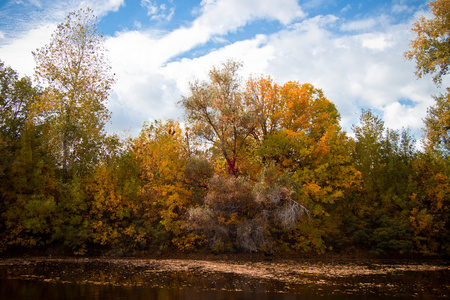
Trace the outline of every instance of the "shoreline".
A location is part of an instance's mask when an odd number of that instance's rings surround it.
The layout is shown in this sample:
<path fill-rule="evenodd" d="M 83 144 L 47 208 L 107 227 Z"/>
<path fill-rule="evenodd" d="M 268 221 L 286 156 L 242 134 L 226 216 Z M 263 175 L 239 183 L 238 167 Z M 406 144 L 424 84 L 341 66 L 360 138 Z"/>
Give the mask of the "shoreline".
<path fill-rule="evenodd" d="M 123 267 L 140 268 L 157 272 L 181 272 L 200 271 L 204 273 L 232 273 L 238 275 L 244 275 L 259 278 L 266 278 L 292 282 L 292 276 L 310 275 L 334 278 L 351 276 L 382 275 L 413 271 L 450 271 L 450 265 L 447 261 L 438 259 L 417 260 L 405 259 L 343 259 L 335 260 L 315 258 L 289 259 L 285 258 L 245 260 L 220 256 L 212 259 L 208 257 L 172 258 L 156 258 L 124 257 L 120 258 L 108 257 L 54 257 L 33 256 L 29 257 L 0 257 L 0 267 L 7 266 L 28 266 L 42 263 L 47 264 L 78 264 L 94 263 L 114 265 Z"/>

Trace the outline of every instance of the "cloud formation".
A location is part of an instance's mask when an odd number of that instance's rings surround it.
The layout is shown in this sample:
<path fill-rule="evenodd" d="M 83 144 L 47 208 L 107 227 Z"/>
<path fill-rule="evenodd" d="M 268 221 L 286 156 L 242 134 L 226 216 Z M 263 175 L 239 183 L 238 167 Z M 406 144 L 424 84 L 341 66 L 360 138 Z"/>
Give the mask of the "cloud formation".
<path fill-rule="evenodd" d="M 202 76 L 199 72 L 206 74 L 213 64 L 218 64 L 226 57 L 245 61 L 242 48 L 258 48 L 260 42 L 253 40 L 248 40 L 214 51 L 192 64 L 192 60 L 185 59 L 180 62 L 171 60 L 175 57 L 206 43 L 215 37 L 222 36 L 235 31 L 253 21 L 259 19 L 275 20 L 283 24 L 287 24 L 305 15 L 296 1 L 290 0 L 283 0 L 276 3 L 272 1 L 250 0 L 245 1 L 235 0 L 228 1 L 220 0 L 218 1 L 202 1 L 197 17 L 189 27 L 182 27 L 166 34 L 153 31 L 134 31 L 120 32 L 107 40 L 112 66 L 117 75 L 117 82 L 112 99 L 111 108 L 117 106 L 117 103 L 127 104 L 127 109 L 140 116 L 142 121 L 148 121 L 156 119 L 173 118 L 181 116 L 181 112 L 176 105 L 182 94 L 187 92 L 187 84 L 192 75 Z M 113 121 L 119 121 L 119 116 L 116 120 L 113 112 Z M 122 123 L 123 113 L 119 115 Z M 134 127 L 134 123 L 130 122 L 130 127 Z M 264 55 L 261 59 L 268 58 Z"/>
<path fill-rule="evenodd" d="M 43 46 L 50 41 L 51 36 L 57 25 L 62 22 L 69 12 L 82 8 L 89 7 L 95 12 L 97 16 L 101 17 L 112 11 L 116 11 L 124 4 L 124 0 L 86 0 L 82 1 L 70 0 L 63 1 L 47 0 L 37 0 L 19 1 L 9 0 L 0 8 L 0 59 L 5 61 L 20 73 L 29 76 L 33 75 L 34 65 L 34 61 L 31 52 Z"/>
<path fill-rule="evenodd" d="M 414 18 L 412 8 L 397 1 L 387 10 L 369 15 L 359 15 L 354 19 L 341 17 L 338 12 L 348 13 L 353 7 L 346 6 L 332 14 L 308 15 L 307 8 L 314 7 L 312 2 L 300 6 L 297 0 L 203 0 L 192 12 L 194 19 L 174 29 L 165 31 L 147 27 L 135 31 L 124 30 L 106 38 L 106 44 L 117 81 L 110 98 L 109 108 L 112 112 L 112 130 L 130 129 L 134 135 L 140 130 L 143 122 L 158 119 L 183 117 L 177 103 L 183 95 L 187 95 L 189 81 L 206 79 L 207 73 L 212 67 L 228 59 L 236 59 L 244 63 L 241 74 L 244 80 L 249 76 L 270 75 L 281 84 L 290 80 L 310 83 L 323 90 L 326 96 L 336 104 L 342 116 L 342 125 L 346 131 L 351 131 L 351 125 L 358 121 L 361 108 L 371 108 L 381 115 L 388 127 L 395 129 L 410 127 L 416 132 L 423 126 L 422 119 L 426 113 L 426 108 L 434 102 L 431 95 L 439 92 L 430 79 L 417 80 L 414 75 L 414 63 L 405 61 L 402 55 L 412 37 L 410 30 Z M 34 64 L 30 52 L 46 43 L 55 27 L 55 22 L 38 22 L 36 26 L 8 44 L 0 44 L 0 58 L 23 74 L 31 75 Z M 150 0 L 142 0 L 140 4 L 146 7 L 149 18 L 168 21 L 177 16 L 176 3 L 170 0 L 165 3 Z M 70 2 L 63 8 L 61 3 L 47 10 L 67 12 L 79 6 L 104 4 L 100 17 L 127 5 L 123 0 Z M 262 33 L 255 29 L 249 30 L 253 24 L 265 24 L 276 25 L 277 30 Z M 412 15 L 405 21 L 396 21 L 395 16 L 386 15 L 386 11 L 398 14 L 407 12 Z M 35 1 L 34 6 L 49 4 L 47 0 Z M 245 37 L 234 38 L 245 32 Z"/>

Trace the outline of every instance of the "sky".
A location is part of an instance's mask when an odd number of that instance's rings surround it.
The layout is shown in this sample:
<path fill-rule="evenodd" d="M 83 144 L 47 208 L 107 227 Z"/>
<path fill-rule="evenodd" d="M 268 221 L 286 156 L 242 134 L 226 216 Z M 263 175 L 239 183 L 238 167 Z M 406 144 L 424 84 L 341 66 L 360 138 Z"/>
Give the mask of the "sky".
<path fill-rule="evenodd" d="M 31 52 L 48 44 L 53 32 L 69 12 L 86 7 L 93 9 L 99 20 L 99 29 L 103 34 L 110 62 L 116 80 L 107 105 L 112 115 L 108 130 L 115 132 L 126 131 L 136 136 L 145 122 L 172 118 L 183 121 L 183 111 L 177 103 L 184 96 L 189 96 L 189 82 L 207 79 L 208 71 L 229 59 L 242 62 L 241 76 L 244 81 L 250 77 L 271 76 L 279 85 L 291 80 L 310 84 L 323 90 L 325 96 L 335 104 L 341 115 L 341 127 L 351 135 L 352 125 L 357 123 L 362 109 L 371 109 L 383 119 L 386 127 L 397 130 L 408 128 L 419 139 L 428 107 L 434 103 L 433 95 L 443 93 L 446 86 L 450 86 L 450 79 L 446 76 L 441 87 L 435 87 L 429 75 L 419 80 L 415 75 L 415 62 L 404 60 L 403 53 L 409 49 L 409 42 L 415 37 L 410 29 L 418 17 L 428 14 L 427 1 L 415 0 L 222 0 L 0 0 L 0 60 L 17 71 L 22 76 L 33 76 L 35 64 Z"/>

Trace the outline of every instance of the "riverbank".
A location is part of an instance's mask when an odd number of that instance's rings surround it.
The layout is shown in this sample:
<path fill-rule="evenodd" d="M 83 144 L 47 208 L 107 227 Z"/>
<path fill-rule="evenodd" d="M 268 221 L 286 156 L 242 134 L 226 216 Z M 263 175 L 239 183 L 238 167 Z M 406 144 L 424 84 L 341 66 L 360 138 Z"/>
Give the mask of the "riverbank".
<path fill-rule="evenodd" d="M 450 271 L 450 265 L 447 261 L 439 260 L 423 260 L 417 263 L 410 260 L 382 260 L 372 259 L 348 261 L 340 260 L 325 261 L 317 259 L 297 259 L 293 260 L 285 259 L 245 261 L 241 259 L 226 259 L 222 256 L 206 259 L 190 259 L 168 258 L 154 259 L 130 258 L 81 258 L 77 257 L 63 258 L 35 257 L 31 258 L 0 258 L 0 266 L 29 266 L 41 264 L 84 264 L 89 263 L 107 265 L 114 265 L 126 268 L 142 269 L 146 272 L 190 272 L 211 273 L 215 272 L 249 276 L 255 278 L 274 279 L 290 283 L 298 282 L 301 275 L 314 275 L 332 278 L 341 277 L 371 275 L 385 275 L 403 272 L 436 271 Z"/>

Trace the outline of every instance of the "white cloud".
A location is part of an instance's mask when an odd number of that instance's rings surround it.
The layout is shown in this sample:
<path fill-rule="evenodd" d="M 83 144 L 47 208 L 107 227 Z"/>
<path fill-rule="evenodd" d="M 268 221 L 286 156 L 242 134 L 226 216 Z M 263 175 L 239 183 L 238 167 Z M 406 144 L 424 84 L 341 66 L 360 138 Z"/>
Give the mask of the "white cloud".
<path fill-rule="evenodd" d="M 94 11 L 97 16 L 101 17 L 105 15 L 111 11 L 118 11 L 119 8 L 125 4 L 124 0 L 88 0 L 80 1 L 73 0 L 66 2 L 67 7 L 63 9 L 66 12 L 69 8 L 69 11 L 72 10 L 89 7 Z"/>
<path fill-rule="evenodd" d="M 9 1 L 0 11 L 0 26 L 6 26 L 3 30 L 6 39 L 0 42 L 0 46 L 14 42 L 19 34 L 20 37 L 30 31 L 40 27 L 44 24 L 57 24 L 62 22 L 69 12 L 83 8 L 90 7 L 97 16 L 101 17 L 112 11 L 116 11 L 124 4 L 124 0 L 82 0 L 84 1 L 74 0 L 61 1 L 53 0 L 32 0 L 30 1 Z"/>
<path fill-rule="evenodd" d="M 392 12 L 395 13 L 400 13 L 409 11 L 410 9 L 407 5 L 401 4 L 397 4 L 392 7 Z"/>
<path fill-rule="evenodd" d="M 6 65 L 10 66 L 20 74 L 23 75 L 33 76 L 35 63 L 31 52 L 34 51 L 38 48 L 43 46 L 50 41 L 50 37 L 56 28 L 56 26 L 52 24 L 46 24 L 29 31 L 25 34 L 11 43 L 0 48 L 0 58 L 4 61 Z"/>
<path fill-rule="evenodd" d="M 202 1 L 202 15 L 195 20 L 194 27 L 197 26 L 201 28 L 208 28 L 216 34 L 224 34 L 230 31 L 236 30 L 237 28 L 245 25 L 249 22 L 255 19 L 265 18 L 272 20 L 276 20 L 286 25 L 297 19 L 305 17 L 305 13 L 301 9 L 296 0 L 281 0 L 277 1 L 267 0 L 219 0 L 215 1 Z"/>
<path fill-rule="evenodd" d="M 233 59 L 244 62 L 243 68 L 240 73 L 241 77 L 245 80 L 251 75 L 258 76 L 266 72 L 269 62 L 275 55 L 273 47 L 267 44 L 267 37 L 263 35 L 257 35 L 254 39 L 242 41 L 229 45 L 198 58 L 192 59 L 185 59 L 176 62 L 172 62 L 161 68 L 161 72 L 168 78 L 174 79 L 177 83 L 177 87 L 183 95 L 187 95 L 188 91 L 188 83 L 197 80 L 206 80 L 208 71 L 214 66 L 218 66 L 221 63 L 229 59 Z"/>
<path fill-rule="evenodd" d="M 295 80 L 302 82 L 309 82 L 324 90 L 326 96 L 335 103 L 342 116 L 342 124 L 348 132 L 352 124 L 356 122 L 359 116 L 361 107 L 370 107 L 382 111 L 386 117 L 386 126 L 397 129 L 408 124 L 413 128 L 418 128 L 422 126 L 420 120 L 426 115 L 426 109 L 432 102 L 431 95 L 437 91 L 430 80 L 417 80 L 414 76 L 414 63 L 405 61 L 402 56 L 403 52 L 408 49 L 408 43 L 411 38 L 410 24 L 392 25 L 387 26 L 381 31 L 368 34 L 350 34 L 339 36 L 332 34 L 328 27 L 332 27 L 334 18 L 329 18 L 327 23 L 319 19 L 308 19 L 290 30 L 281 32 L 271 36 L 267 46 L 273 47 L 273 52 L 278 54 L 268 62 L 267 72 L 280 81 Z M 414 107 L 401 106 L 395 105 L 399 99 L 410 99 L 415 103 Z M 414 117 L 415 121 L 408 123 Z M 398 114 L 397 119 L 393 116 Z"/>
<path fill-rule="evenodd" d="M 0 59 L 17 71 L 22 75 L 32 76 L 34 72 L 34 60 L 31 53 L 32 52 L 48 43 L 52 34 L 56 28 L 57 24 L 62 22 L 69 12 L 81 8 L 90 7 L 97 15 L 101 16 L 110 11 L 116 11 L 120 6 L 124 4 L 124 0 L 94 0 L 78 1 L 74 0 L 62 2 L 46 0 L 35 1 L 25 2 L 15 2 L 9 6 L 8 5 L 6 10 L 0 13 L 0 18 L 10 14 L 16 14 L 18 10 L 21 15 L 16 15 L 17 19 L 14 23 L 14 28 L 6 27 L 5 31 L 2 31 L 0 35 Z M 38 11 L 30 10 L 30 5 L 40 8 Z M 12 10 L 11 5 L 16 5 L 20 7 Z"/>
<path fill-rule="evenodd" d="M 41 1 L 37 0 L 28 0 L 31 4 L 35 6 L 40 8 L 41 6 L 42 8 L 42 4 Z"/>
<path fill-rule="evenodd" d="M 166 4 L 166 3 L 160 4 L 155 0 L 141 0 L 141 6 L 145 8 L 147 10 L 147 14 L 152 20 L 165 21 L 170 21 L 174 15 L 175 9 L 171 0 Z M 167 4 L 171 4 L 171 7 L 167 7 L 169 6 Z"/>
<path fill-rule="evenodd" d="M 341 27 L 341 30 L 346 31 L 359 31 L 368 30 L 374 28 L 377 24 L 378 23 L 375 18 L 370 18 L 368 19 L 353 21 L 348 23 L 344 23 Z"/>
<path fill-rule="evenodd" d="M 362 46 L 372 50 L 383 51 L 393 46 L 394 44 L 394 39 L 392 35 L 388 33 L 376 33 L 372 34 L 368 34 L 361 36 L 361 40 Z"/>
<path fill-rule="evenodd" d="M 285 25 L 304 15 L 296 0 L 284 0 L 276 2 L 268 0 L 220 0 L 216 1 L 203 1 L 199 16 L 192 23 L 190 27 L 182 27 L 165 35 L 160 32 L 140 32 L 136 31 L 119 33 L 107 40 L 107 45 L 112 63 L 112 67 L 118 78 L 110 104 L 110 108 L 122 108 L 120 113 L 116 115 L 116 121 L 132 124 L 153 119 L 181 116 L 180 110 L 175 103 L 187 92 L 188 81 L 206 74 L 211 67 L 228 58 L 235 58 L 244 60 L 252 67 L 260 65 L 252 71 L 258 70 L 263 71 L 264 63 L 272 54 L 270 47 L 260 47 L 265 41 L 265 37 L 261 35 L 253 39 L 240 42 L 215 51 L 199 59 L 189 60 L 185 59 L 179 62 L 169 62 L 172 58 L 191 50 L 198 46 L 235 30 L 256 19 L 264 19 L 277 20 Z M 127 114 L 131 110 L 136 114 Z"/>
<path fill-rule="evenodd" d="M 343 8 L 342 7 L 341 12 L 346 12 L 348 11 L 353 7 L 349 4 L 348 4 Z"/>
<path fill-rule="evenodd" d="M 391 12 L 395 14 L 408 13 L 412 13 L 414 10 L 413 6 L 408 5 L 409 0 L 394 0 L 393 3 L 392 7 Z"/>
<path fill-rule="evenodd" d="M 171 58 L 209 40 L 215 35 L 228 31 L 246 22 L 234 20 L 229 23 L 222 21 L 209 27 L 199 25 L 212 22 L 214 13 L 207 14 L 215 9 L 206 7 L 223 3 L 219 1 L 204 2 L 203 11 L 204 15 L 198 17 L 191 27 L 178 29 L 163 37 L 156 35 L 134 32 L 123 33 L 108 41 L 115 58 L 113 68 L 118 75 L 116 102 L 137 111 L 135 116 L 141 114 L 143 119 L 160 118 L 181 116 L 181 110 L 175 105 L 181 96 L 188 94 L 188 82 L 197 79 L 205 79 L 210 68 L 230 58 L 240 60 L 245 64 L 242 73 L 245 80 L 249 75 L 268 74 L 280 83 L 292 80 L 311 83 L 324 90 L 326 96 L 335 103 L 342 116 L 342 124 L 345 130 L 350 131 L 351 125 L 357 122 L 361 107 L 371 107 L 383 113 L 387 127 L 395 129 L 407 126 L 417 129 L 422 126 L 421 120 L 425 115 L 426 109 L 433 101 L 431 95 L 437 91 L 429 80 L 415 80 L 413 63 L 404 61 L 402 54 L 408 47 L 410 36 L 410 24 L 386 25 L 378 31 L 337 35 L 332 31 L 341 21 L 333 15 L 313 17 L 291 25 L 284 30 L 268 36 L 262 35 L 225 46 L 200 57 L 170 62 Z M 399 99 L 411 99 L 415 106 L 399 105 Z M 218 24 L 225 24 L 221 28 Z"/>
<path fill-rule="evenodd" d="M 416 132 L 423 127 L 423 123 L 422 119 L 425 115 L 424 116 L 424 111 L 426 112 L 429 103 L 427 103 L 428 101 L 418 103 L 414 106 L 404 105 L 396 101 L 386 105 L 383 110 L 383 119 L 387 127 L 396 130 L 400 130 L 406 128 L 414 128 Z"/>
<path fill-rule="evenodd" d="M 383 15 L 378 15 L 380 16 L 375 16 L 361 19 L 347 22 L 343 23 L 340 28 L 341 31 L 356 32 L 363 32 L 374 31 L 378 29 L 383 28 L 390 26 L 391 22 L 390 17 Z"/>

